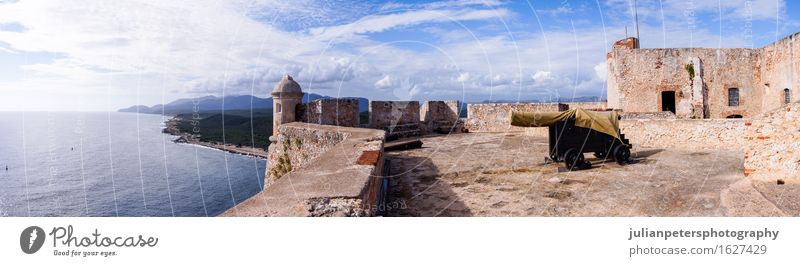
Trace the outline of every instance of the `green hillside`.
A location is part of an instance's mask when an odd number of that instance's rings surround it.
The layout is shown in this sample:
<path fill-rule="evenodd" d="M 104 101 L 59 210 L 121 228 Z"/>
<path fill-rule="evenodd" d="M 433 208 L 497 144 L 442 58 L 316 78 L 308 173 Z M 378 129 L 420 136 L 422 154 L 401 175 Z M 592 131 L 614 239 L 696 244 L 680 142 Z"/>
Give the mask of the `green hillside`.
<path fill-rule="evenodd" d="M 240 146 L 246 146 L 262 148 L 266 149 L 270 145 L 269 137 L 272 132 L 272 109 L 254 109 L 252 110 L 226 110 L 223 117 L 222 111 L 213 111 L 197 113 L 183 113 L 176 116 L 182 119 L 177 126 L 182 132 L 199 135 L 199 140 L 206 142 L 210 142 L 223 143 L 223 120 L 224 122 L 224 143 Z"/>

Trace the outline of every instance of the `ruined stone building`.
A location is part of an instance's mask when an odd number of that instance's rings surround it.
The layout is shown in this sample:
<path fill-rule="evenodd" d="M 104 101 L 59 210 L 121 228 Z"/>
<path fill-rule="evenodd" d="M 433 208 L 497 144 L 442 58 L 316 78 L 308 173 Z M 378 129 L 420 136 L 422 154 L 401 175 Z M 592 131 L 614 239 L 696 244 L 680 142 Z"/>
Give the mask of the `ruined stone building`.
<path fill-rule="evenodd" d="M 612 51 L 607 54 L 608 80 L 608 107 L 626 112 L 653 112 L 672 111 L 679 118 L 745 118 L 754 116 L 779 107 L 787 103 L 796 101 L 800 95 L 798 81 L 800 74 L 800 45 L 797 40 L 799 32 L 761 48 L 668 48 L 640 49 L 638 40 L 632 37 L 618 41 L 613 45 Z"/>

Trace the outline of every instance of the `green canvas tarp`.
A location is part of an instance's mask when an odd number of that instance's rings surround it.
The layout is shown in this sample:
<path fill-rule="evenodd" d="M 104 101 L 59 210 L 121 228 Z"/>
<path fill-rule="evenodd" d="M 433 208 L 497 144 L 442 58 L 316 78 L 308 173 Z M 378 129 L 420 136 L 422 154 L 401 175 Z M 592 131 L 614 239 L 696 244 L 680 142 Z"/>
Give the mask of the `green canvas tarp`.
<path fill-rule="evenodd" d="M 614 137 L 620 139 L 618 128 L 618 117 L 616 112 L 599 112 L 589 111 L 582 109 L 574 109 L 562 112 L 538 112 L 534 113 L 528 112 L 511 112 L 510 125 L 524 127 L 546 127 L 561 121 L 564 121 L 575 116 L 575 124 L 577 127 L 588 128 Z"/>

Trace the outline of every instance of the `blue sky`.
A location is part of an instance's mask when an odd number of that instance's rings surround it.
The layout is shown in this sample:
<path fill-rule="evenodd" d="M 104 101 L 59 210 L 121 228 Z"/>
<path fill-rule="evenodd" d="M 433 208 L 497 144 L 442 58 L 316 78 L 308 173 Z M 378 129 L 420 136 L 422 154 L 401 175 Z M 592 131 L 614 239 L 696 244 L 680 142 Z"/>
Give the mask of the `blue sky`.
<path fill-rule="evenodd" d="M 208 95 L 249 94 L 265 97 L 283 74 L 292 74 L 306 91 L 333 96 L 356 96 L 386 100 L 458 99 L 466 101 L 546 99 L 560 97 L 605 95 L 605 55 L 613 41 L 635 34 L 631 0 L 584 1 L 533 1 L 467 0 L 418 1 L 272 0 L 112 1 L 0 0 L 0 110 L 57 110 L 108 111 L 136 104 L 152 105 L 180 98 Z M 798 31 L 798 3 L 772 0 L 637 0 L 641 47 L 759 47 Z"/>

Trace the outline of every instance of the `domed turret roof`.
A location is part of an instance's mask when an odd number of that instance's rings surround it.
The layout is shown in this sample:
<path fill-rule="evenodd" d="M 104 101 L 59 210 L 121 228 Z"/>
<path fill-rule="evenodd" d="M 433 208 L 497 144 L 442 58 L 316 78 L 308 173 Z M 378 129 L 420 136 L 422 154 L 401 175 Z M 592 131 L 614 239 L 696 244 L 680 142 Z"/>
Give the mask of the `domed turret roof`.
<path fill-rule="evenodd" d="M 302 90 L 299 84 L 293 80 L 293 78 L 289 75 L 285 75 L 281 80 L 274 88 L 272 92 L 273 95 L 280 94 L 302 94 Z"/>

